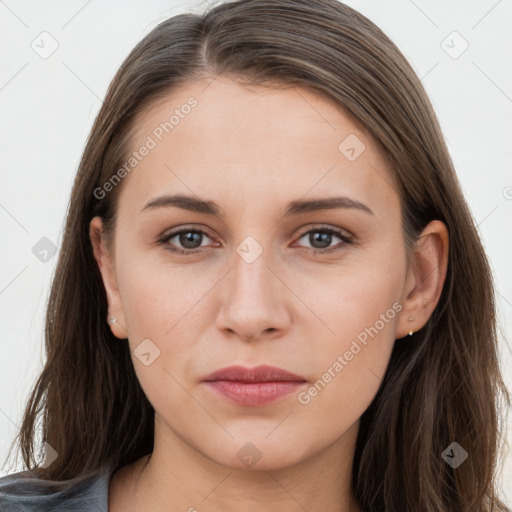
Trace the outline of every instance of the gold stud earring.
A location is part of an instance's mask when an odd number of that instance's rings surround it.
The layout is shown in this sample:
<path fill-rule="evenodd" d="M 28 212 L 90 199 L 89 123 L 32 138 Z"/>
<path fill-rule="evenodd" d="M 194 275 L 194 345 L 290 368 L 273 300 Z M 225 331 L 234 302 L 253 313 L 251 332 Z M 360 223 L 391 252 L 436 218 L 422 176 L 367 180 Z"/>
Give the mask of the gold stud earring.
<path fill-rule="evenodd" d="M 409 331 L 408 335 L 410 336 L 415 332 L 411 330 L 412 331 Z M 409 317 L 408 319 L 409 321 L 413 321 L 414 319 L 414 317 Z"/>

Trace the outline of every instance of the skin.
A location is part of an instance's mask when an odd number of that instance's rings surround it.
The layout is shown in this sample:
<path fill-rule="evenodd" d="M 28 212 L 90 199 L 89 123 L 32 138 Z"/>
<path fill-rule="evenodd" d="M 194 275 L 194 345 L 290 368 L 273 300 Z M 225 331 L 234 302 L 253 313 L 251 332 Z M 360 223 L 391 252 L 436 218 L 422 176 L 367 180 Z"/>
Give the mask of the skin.
<path fill-rule="evenodd" d="M 174 91 L 139 117 L 133 140 L 134 151 L 171 112 L 193 95 L 199 103 L 123 180 L 113 247 L 106 246 L 99 217 L 90 222 L 90 235 L 107 294 L 110 314 L 118 320 L 111 328 L 115 335 L 129 344 L 138 380 L 155 410 L 155 444 L 151 458 L 145 457 L 115 472 L 109 490 L 109 511 L 309 511 L 350 512 L 360 510 L 351 502 L 350 479 L 359 419 L 375 396 L 387 367 L 395 339 L 422 328 L 437 304 L 447 272 L 448 234 L 444 224 L 435 220 L 425 228 L 411 267 L 407 266 L 401 223 L 400 199 L 393 185 L 393 178 L 374 142 L 331 102 L 305 89 L 247 88 L 222 75 L 209 84 L 194 81 Z M 214 394 L 200 381 L 213 371 L 234 364 L 251 367 L 269 363 L 307 378 L 302 391 L 309 389 L 365 329 L 375 324 L 396 302 L 402 307 L 308 404 L 302 404 L 295 392 L 263 406 L 238 406 Z M 331 209 L 282 217 L 288 201 L 345 195 L 369 206 L 374 215 L 355 209 Z M 225 215 L 222 219 L 172 206 L 141 210 L 150 199 L 166 193 L 191 195 L 216 202 Z M 188 256 L 175 255 L 155 240 L 182 227 L 206 232 L 195 241 L 201 252 Z M 364 151 L 352 162 L 337 147 L 351 133 L 366 145 Z M 338 229 L 354 241 L 349 245 L 335 235 L 323 245 L 311 238 L 322 224 Z M 161 354 L 146 367 L 133 352 L 148 337 Z M 250 235 L 264 251 L 250 264 L 235 249 Z M 262 456 L 251 468 L 236 453 L 250 441 Z M 165 244 L 187 250 L 177 235 Z M 337 246 L 341 249 L 325 254 L 312 252 Z"/>

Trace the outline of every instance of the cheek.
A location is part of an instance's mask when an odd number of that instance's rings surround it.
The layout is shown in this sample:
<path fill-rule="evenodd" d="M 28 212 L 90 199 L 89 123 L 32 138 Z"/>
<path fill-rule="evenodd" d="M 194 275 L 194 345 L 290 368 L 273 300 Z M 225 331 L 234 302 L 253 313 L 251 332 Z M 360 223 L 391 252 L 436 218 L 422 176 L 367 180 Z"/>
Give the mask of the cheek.
<path fill-rule="evenodd" d="M 202 272 L 194 265 L 178 267 L 134 257 L 128 264 L 119 268 L 119 285 L 124 316 L 129 335 L 129 342 L 133 364 L 139 380 L 149 399 L 155 398 L 166 389 L 164 395 L 180 401 L 188 397 L 178 383 L 201 376 L 201 362 L 205 360 L 204 345 L 206 327 L 212 324 L 213 316 L 211 308 L 211 292 L 220 278 L 213 272 Z M 150 356 L 139 357 L 149 352 Z"/>
<path fill-rule="evenodd" d="M 390 358 L 395 339 L 397 315 L 401 308 L 398 302 L 390 304 L 373 296 L 372 303 L 368 300 L 354 304 L 363 307 L 363 311 L 357 309 L 352 316 L 349 310 L 341 308 L 335 325 L 339 334 L 333 341 L 327 336 L 323 338 L 324 342 L 315 349 L 309 351 L 308 357 L 311 367 L 315 369 L 315 375 L 310 386 L 297 396 L 297 400 L 305 415 L 310 418 L 320 417 L 327 414 L 329 418 L 338 418 L 337 423 L 328 428 L 334 432 L 346 429 L 362 415 L 374 398 L 380 386 Z"/>
<path fill-rule="evenodd" d="M 154 266 L 147 268 L 137 265 L 131 271 L 124 274 L 120 288 L 123 310 L 129 334 L 129 342 L 132 360 L 137 377 L 146 395 L 156 410 L 172 405 L 176 407 L 191 397 L 179 383 L 185 384 L 184 376 L 197 375 L 198 341 L 202 339 L 199 323 L 193 320 L 206 317 L 202 299 L 207 290 L 204 285 L 198 284 L 183 273 L 175 270 L 164 272 L 156 270 Z"/>
<path fill-rule="evenodd" d="M 328 328 L 324 326 L 321 331 L 315 328 L 316 335 L 310 334 L 309 338 L 314 337 L 319 343 L 307 354 L 312 368 L 316 369 L 316 382 L 297 400 L 313 414 L 327 408 L 354 421 L 364 412 L 376 394 L 386 370 L 394 344 L 398 317 L 402 308 L 399 301 L 403 274 L 400 259 L 395 257 L 392 268 L 387 262 L 386 251 L 381 251 L 379 257 L 365 262 L 361 259 L 359 267 L 340 270 L 338 279 L 324 282 L 324 288 L 309 287 L 316 292 L 309 295 L 310 304 L 316 303 L 316 310 Z"/>
<path fill-rule="evenodd" d="M 139 257 L 132 255 L 131 260 L 119 265 L 119 286 L 124 314 L 130 334 L 134 337 L 146 336 L 150 333 L 157 338 L 165 339 L 172 335 L 173 331 L 179 330 L 182 324 L 191 324 L 190 320 L 201 308 L 201 301 L 215 282 L 214 276 L 209 273 L 205 273 L 193 265 L 170 265 L 163 259 L 157 260 L 149 258 Z"/>
<path fill-rule="evenodd" d="M 396 302 L 401 298 L 405 272 L 404 263 L 385 246 L 376 247 L 366 253 L 362 250 L 349 255 L 336 266 L 317 267 L 311 272 L 304 272 L 295 278 L 294 291 L 311 310 L 309 328 L 313 327 L 318 333 L 317 338 L 329 341 L 329 345 L 342 349 L 359 335 L 363 338 L 365 329 L 376 325 L 378 332 L 376 336 L 386 338 L 393 338 L 398 312 L 402 307 Z"/>

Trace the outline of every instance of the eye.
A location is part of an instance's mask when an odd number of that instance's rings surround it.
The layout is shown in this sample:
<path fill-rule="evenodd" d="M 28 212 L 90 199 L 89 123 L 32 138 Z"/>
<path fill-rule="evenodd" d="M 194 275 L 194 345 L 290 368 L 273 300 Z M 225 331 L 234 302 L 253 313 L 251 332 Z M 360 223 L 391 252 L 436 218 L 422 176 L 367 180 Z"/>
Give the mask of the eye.
<path fill-rule="evenodd" d="M 188 228 L 184 228 L 166 235 L 158 239 L 158 243 L 165 246 L 167 250 L 183 255 L 188 255 L 200 252 L 201 243 L 205 237 L 210 238 L 204 231 Z M 174 247 L 170 242 L 176 237 L 174 244 L 181 244 L 182 249 Z"/>
<path fill-rule="evenodd" d="M 184 228 L 165 235 L 158 239 L 157 243 L 164 246 L 166 250 L 176 253 L 182 256 L 187 256 L 201 252 L 202 243 L 205 237 L 211 239 L 205 231 L 199 229 Z M 308 236 L 307 240 L 313 246 L 309 248 L 315 253 L 329 253 L 343 249 L 348 244 L 354 243 L 352 239 L 339 230 L 330 226 L 322 226 L 305 231 L 298 240 Z M 338 238 L 343 242 L 333 247 L 329 247 L 333 240 L 333 236 Z M 176 239 L 175 241 L 171 243 L 172 239 Z"/>
<path fill-rule="evenodd" d="M 321 253 L 329 253 L 343 249 L 348 244 L 354 243 L 352 239 L 339 230 L 328 226 L 322 226 L 308 230 L 302 234 L 299 240 L 307 236 L 308 242 L 313 246 L 310 248 L 314 250 L 314 254 Z M 333 236 L 339 238 L 343 243 L 337 245 L 333 247 L 328 248 L 332 242 Z"/>

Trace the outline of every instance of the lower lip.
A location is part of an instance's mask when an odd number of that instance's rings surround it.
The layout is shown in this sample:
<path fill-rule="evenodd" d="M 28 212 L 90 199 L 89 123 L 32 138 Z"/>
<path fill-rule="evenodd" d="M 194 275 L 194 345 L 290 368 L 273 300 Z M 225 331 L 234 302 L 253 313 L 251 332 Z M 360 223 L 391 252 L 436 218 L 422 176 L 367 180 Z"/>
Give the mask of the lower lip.
<path fill-rule="evenodd" d="M 269 403 L 296 391 L 306 382 L 292 381 L 281 381 L 252 383 L 237 381 L 205 381 L 208 387 L 225 398 L 237 404 L 242 405 L 255 406 Z"/>

